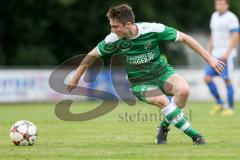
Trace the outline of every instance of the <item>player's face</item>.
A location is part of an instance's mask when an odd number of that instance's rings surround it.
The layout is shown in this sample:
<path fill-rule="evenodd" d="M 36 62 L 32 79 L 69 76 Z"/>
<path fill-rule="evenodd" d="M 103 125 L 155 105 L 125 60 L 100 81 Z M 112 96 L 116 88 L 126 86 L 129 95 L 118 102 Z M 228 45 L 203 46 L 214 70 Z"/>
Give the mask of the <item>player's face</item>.
<path fill-rule="evenodd" d="M 128 37 L 130 32 L 130 23 L 125 24 L 125 25 L 121 23 L 120 23 L 117 21 L 112 19 L 108 20 L 110 21 L 111 32 L 112 32 L 118 35 L 118 37 L 123 38 Z"/>
<path fill-rule="evenodd" d="M 220 13 L 220 14 L 226 12 L 227 11 L 229 7 L 228 3 L 224 0 L 215 0 L 215 7 L 216 11 Z"/>

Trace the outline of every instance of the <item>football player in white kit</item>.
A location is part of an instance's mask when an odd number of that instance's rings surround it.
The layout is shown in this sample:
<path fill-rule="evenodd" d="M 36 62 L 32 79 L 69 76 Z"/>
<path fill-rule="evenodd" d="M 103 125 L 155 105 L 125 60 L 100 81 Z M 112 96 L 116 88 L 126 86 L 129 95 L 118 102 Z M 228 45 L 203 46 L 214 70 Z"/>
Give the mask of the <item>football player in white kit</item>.
<path fill-rule="evenodd" d="M 205 81 L 211 93 L 214 97 L 216 101 L 216 105 L 210 112 L 211 115 L 222 112 L 221 114 L 226 116 L 234 114 L 233 110 L 234 108 L 234 93 L 233 86 L 229 77 L 230 73 L 233 68 L 234 62 L 236 60 L 237 52 L 237 48 L 239 36 L 239 22 L 237 16 L 229 10 L 230 2 L 229 0 L 215 0 L 215 11 L 212 15 L 210 22 L 211 34 L 208 44 L 208 49 L 211 54 L 216 58 L 220 59 L 226 63 L 225 68 L 222 74 L 218 75 L 210 65 L 206 65 L 205 70 Z M 218 92 L 216 85 L 212 78 L 216 76 L 220 76 L 224 81 L 226 86 L 227 92 L 228 105 L 225 105 Z"/>

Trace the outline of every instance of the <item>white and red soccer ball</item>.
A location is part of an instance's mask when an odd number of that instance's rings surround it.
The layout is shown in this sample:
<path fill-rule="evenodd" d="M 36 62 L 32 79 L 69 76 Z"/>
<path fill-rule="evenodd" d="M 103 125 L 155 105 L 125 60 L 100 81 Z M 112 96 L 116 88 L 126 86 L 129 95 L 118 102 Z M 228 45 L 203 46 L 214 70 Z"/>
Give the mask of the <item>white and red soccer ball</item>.
<path fill-rule="evenodd" d="M 10 130 L 10 135 L 9 135 L 11 140 L 15 145 L 22 146 L 30 146 L 34 144 L 36 142 L 38 133 L 37 132 L 37 127 L 32 123 L 26 120 L 21 120 L 12 125 L 11 129 Z"/>

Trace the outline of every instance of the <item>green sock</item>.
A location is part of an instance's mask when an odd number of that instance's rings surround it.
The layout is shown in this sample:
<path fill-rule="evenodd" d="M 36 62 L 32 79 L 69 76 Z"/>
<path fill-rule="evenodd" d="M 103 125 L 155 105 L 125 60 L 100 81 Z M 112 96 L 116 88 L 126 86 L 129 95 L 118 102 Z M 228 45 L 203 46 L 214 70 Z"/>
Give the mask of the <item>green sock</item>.
<path fill-rule="evenodd" d="M 191 127 L 189 122 L 188 121 L 184 116 L 183 112 L 177 107 L 174 104 L 170 103 L 169 105 L 162 110 L 163 114 L 164 114 L 167 121 L 174 125 L 175 127 L 181 130 L 190 137 L 192 138 L 192 137 L 200 135 L 200 133 L 196 130 Z"/>
<path fill-rule="evenodd" d="M 184 131 L 184 133 L 188 135 L 189 137 L 194 138 L 192 137 L 197 136 L 201 134 L 196 130 L 190 126 L 189 128 Z"/>
<path fill-rule="evenodd" d="M 161 120 L 160 126 L 166 128 L 167 128 L 171 125 L 170 124 L 166 119 L 165 117 L 162 122 Z"/>

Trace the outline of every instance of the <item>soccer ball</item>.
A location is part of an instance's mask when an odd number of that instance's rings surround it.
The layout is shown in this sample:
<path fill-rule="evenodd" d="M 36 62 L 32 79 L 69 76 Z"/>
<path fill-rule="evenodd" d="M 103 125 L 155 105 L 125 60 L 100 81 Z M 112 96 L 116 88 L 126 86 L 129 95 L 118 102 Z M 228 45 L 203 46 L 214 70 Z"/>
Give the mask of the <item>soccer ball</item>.
<path fill-rule="evenodd" d="M 12 125 L 11 129 L 10 130 L 10 135 L 9 135 L 11 140 L 15 145 L 20 146 L 30 146 L 34 144 L 36 142 L 37 138 L 37 127 L 32 123 L 26 120 L 21 120 Z"/>

